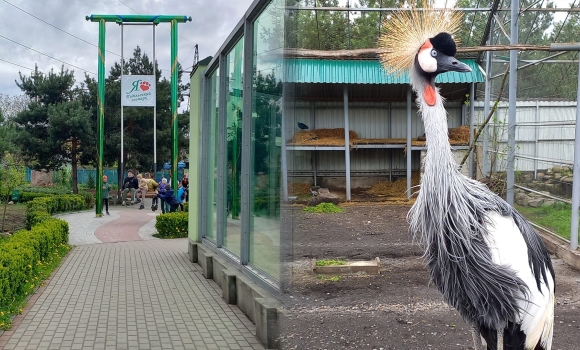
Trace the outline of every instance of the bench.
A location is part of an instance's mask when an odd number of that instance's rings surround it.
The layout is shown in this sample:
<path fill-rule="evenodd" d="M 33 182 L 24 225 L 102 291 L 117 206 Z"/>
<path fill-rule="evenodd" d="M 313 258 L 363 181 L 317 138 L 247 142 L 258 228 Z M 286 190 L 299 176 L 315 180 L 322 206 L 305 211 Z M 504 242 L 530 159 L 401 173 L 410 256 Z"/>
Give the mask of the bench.
<path fill-rule="evenodd" d="M 121 200 L 117 198 L 117 191 L 110 191 L 108 196 L 109 200 L 109 204 L 121 204 Z M 145 194 L 145 198 L 154 198 L 157 194 L 153 191 L 149 191 Z M 131 191 L 127 192 L 127 195 L 125 200 L 130 200 L 131 198 Z M 140 195 L 136 194 L 136 198 L 140 198 Z M 121 195 L 122 197 L 122 193 L 121 191 Z"/>

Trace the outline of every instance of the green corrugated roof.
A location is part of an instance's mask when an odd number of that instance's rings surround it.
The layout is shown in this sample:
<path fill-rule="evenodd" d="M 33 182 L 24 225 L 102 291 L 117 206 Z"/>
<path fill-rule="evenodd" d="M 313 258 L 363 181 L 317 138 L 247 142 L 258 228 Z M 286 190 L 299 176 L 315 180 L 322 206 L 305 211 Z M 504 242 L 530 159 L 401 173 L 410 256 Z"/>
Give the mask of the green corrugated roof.
<path fill-rule="evenodd" d="M 409 84 L 410 80 L 407 73 L 397 76 L 386 73 L 378 60 L 351 60 L 285 59 L 285 81 L 299 83 L 337 83 L 360 84 Z M 461 83 L 484 82 L 484 76 L 480 68 L 474 60 L 470 59 L 460 60 L 472 68 L 472 72 L 468 73 L 449 72 L 437 75 L 436 83 Z"/>

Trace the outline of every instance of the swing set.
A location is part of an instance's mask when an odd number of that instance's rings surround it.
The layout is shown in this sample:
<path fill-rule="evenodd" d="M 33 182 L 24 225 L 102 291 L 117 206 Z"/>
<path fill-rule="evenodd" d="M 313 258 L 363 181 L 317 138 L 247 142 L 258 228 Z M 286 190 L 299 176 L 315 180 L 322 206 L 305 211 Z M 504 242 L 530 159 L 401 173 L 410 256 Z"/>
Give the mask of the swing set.
<path fill-rule="evenodd" d="M 95 22 L 99 23 L 98 64 L 98 110 L 97 133 L 98 142 L 97 153 L 98 158 L 97 169 L 97 189 L 102 189 L 104 137 L 104 115 L 105 93 L 105 30 L 106 22 L 115 22 L 123 28 L 124 25 L 153 25 L 153 37 L 155 41 L 155 26 L 161 23 L 171 23 L 171 97 L 172 131 L 171 172 L 171 180 L 172 186 L 177 192 L 178 178 L 178 122 L 177 117 L 178 113 L 177 102 L 178 95 L 177 46 L 177 39 L 178 35 L 177 24 L 192 21 L 191 17 L 184 16 L 162 15 L 92 15 L 85 17 L 87 21 Z M 101 218 L 103 205 L 102 191 L 96 190 L 96 216 Z M 123 173 L 123 133 L 121 130 L 121 170 Z M 156 169 L 156 141 L 154 141 L 154 160 Z M 155 45 L 153 51 L 153 63 L 155 68 Z M 121 40 L 123 44 L 123 33 Z M 155 135 L 156 130 L 154 130 L 154 139 Z"/>

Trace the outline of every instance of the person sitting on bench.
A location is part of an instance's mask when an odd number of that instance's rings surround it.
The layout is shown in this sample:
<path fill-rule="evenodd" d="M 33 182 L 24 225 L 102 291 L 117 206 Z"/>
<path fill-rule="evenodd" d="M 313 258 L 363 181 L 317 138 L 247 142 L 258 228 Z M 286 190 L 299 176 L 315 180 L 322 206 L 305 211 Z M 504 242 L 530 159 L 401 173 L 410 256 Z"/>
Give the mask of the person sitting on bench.
<path fill-rule="evenodd" d="M 137 180 L 134 176 L 132 171 L 128 171 L 127 176 L 124 180 L 123 183 L 122 204 L 124 206 L 126 205 L 125 202 L 127 195 L 128 192 L 131 191 L 131 204 L 134 204 L 135 200 L 135 193 L 137 189 L 139 186 L 139 184 Z"/>

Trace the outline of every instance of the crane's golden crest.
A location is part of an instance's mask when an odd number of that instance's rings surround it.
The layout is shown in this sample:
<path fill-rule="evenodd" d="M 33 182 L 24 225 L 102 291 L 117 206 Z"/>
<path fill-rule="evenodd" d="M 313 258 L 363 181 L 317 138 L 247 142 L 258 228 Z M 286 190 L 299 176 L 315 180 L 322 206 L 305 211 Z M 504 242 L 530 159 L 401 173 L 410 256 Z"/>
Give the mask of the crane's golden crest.
<path fill-rule="evenodd" d="M 393 13 L 390 19 L 384 19 L 382 25 L 384 30 L 378 41 L 380 49 L 379 58 L 386 71 L 397 75 L 409 70 L 413 64 L 416 55 L 423 44 L 429 39 L 442 32 L 446 32 L 452 35 L 459 30 L 463 17 L 461 13 L 452 9 L 438 10 L 434 9 L 431 2 L 423 1 L 420 8 L 414 7 L 409 11 L 398 11 Z"/>

